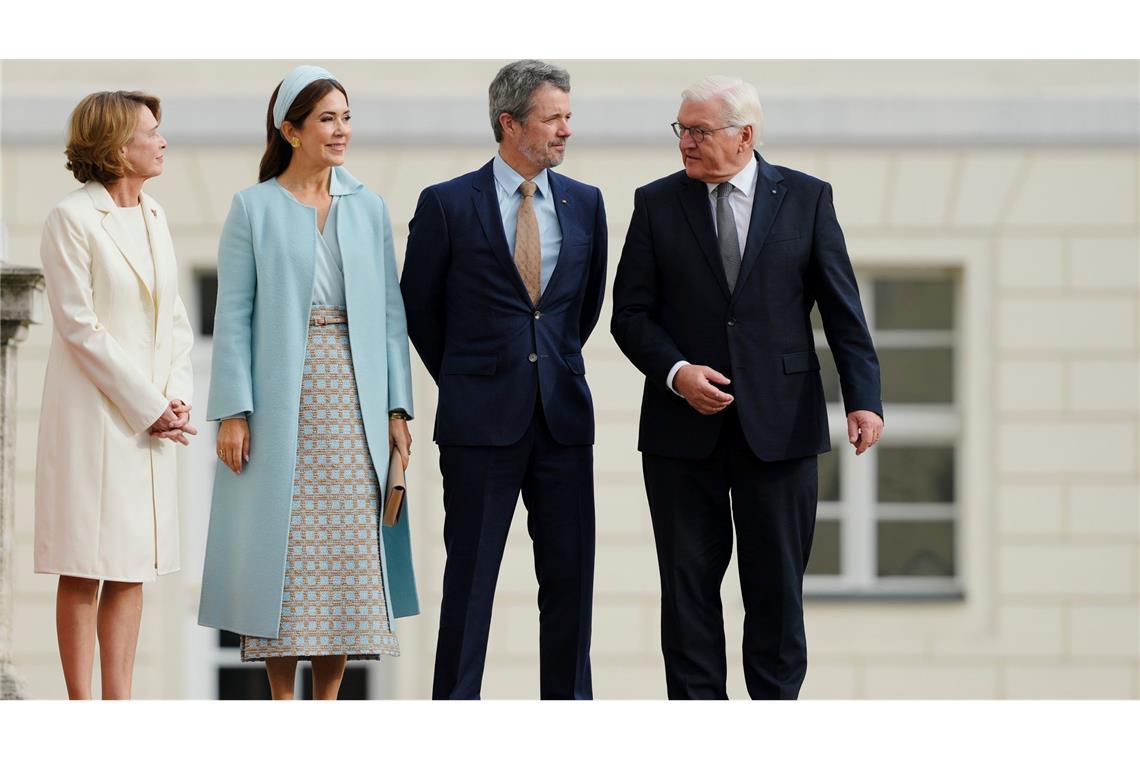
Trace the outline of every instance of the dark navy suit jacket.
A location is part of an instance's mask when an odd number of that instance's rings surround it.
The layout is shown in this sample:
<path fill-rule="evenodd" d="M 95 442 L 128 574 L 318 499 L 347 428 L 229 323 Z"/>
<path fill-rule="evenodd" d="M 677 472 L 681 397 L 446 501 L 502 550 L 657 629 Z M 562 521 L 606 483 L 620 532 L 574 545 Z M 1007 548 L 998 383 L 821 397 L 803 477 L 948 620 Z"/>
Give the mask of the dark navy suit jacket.
<path fill-rule="evenodd" d="M 633 215 L 616 275 L 611 330 L 620 348 L 645 375 L 638 449 L 649 454 L 687 459 L 707 458 L 716 446 L 724 415 L 701 415 L 665 385 L 668 372 L 678 360 L 709 366 L 726 375 L 745 437 L 757 458 L 773 461 L 823 453 L 830 448 L 825 401 L 809 313 L 816 302 L 839 374 L 846 411 L 867 410 L 882 414 L 879 365 L 860 302 L 857 285 L 834 209 L 830 185 L 807 174 L 768 164 L 756 153 L 759 165 L 751 220 L 735 290 L 730 292 L 719 255 L 707 185 L 678 172 L 636 190 Z"/>
<path fill-rule="evenodd" d="M 531 303 L 505 240 L 491 161 L 479 170 L 423 190 L 412 219 L 401 283 L 410 339 L 440 389 L 434 434 L 438 445 L 503 446 L 517 442 L 525 433 L 535 411 L 537 393 L 553 438 L 565 445 L 592 445 L 594 433 L 592 398 L 586 382 L 582 348 L 597 322 L 604 295 L 607 241 L 606 217 L 600 190 L 547 170 L 563 240 L 556 266 L 536 306 Z"/>

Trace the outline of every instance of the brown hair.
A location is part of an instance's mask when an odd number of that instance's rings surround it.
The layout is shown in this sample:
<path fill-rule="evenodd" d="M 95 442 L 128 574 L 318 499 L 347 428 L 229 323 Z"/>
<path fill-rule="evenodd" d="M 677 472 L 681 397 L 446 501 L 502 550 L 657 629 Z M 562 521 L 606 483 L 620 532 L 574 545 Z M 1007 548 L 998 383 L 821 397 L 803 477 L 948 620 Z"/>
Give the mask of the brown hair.
<path fill-rule="evenodd" d="M 160 100 L 156 97 L 139 91 L 102 91 L 84 97 L 73 111 L 70 118 L 68 143 L 65 152 L 67 159 L 66 167 L 80 183 L 96 180 L 107 185 L 126 176 L 133 168 L 123 155 L 122 150 L 132 139 L 138 122 L 138 107 L 143 106 L 150 110 L 157 122 L 161 120 Z"/>
<path fill-rule="evenodd" d="M 292 158 L 293 150 L 280 130 L 275 127 L 273 116 L 274 108 L 280 89 L 280 83 L 274 91 L 268 104 L 266 148 L 261 160 L 259 170 L 259 183 L 280 175 L 287 169 Z M 300 91 L 283 119 L 299 129 L 320 100 L 334 88 L 344 94 L 347 103 L 348 96 L 344 88 L 338 81 L 331 79 L 321 79 L 313 82 Z"/>

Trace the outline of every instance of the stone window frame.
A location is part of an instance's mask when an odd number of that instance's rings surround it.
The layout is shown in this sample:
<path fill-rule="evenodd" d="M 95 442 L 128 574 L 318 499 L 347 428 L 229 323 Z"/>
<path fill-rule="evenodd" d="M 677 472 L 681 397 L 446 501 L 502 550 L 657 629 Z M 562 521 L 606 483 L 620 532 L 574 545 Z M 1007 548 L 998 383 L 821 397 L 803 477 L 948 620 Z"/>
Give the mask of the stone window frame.
<path fill-rule="evenodd" d="M 955 352 L 952 366 L 954 394 L 950 403 L 908 404 L 885 402 L 886 427 L 883 434 L 887 445 L 932 445 L 953 447 L 955 453 L 954 500 L 951 504 L 882 504 L 876 500 L 878 453 L 875 447 L 856 458 L 846 436 L 846 417 L 841 401 L 828 402 L 828 418 L 833 452 L 843 458 L 839 471 L 840 502 L 819 501 L 817 522 L 838 521 L 840 527 L 839 550 L 840 573 L 836 575 L 808 574 L 804 580 L 805 597 L 820 599 L 964 599 L 966 591 L 968 537 L 963 529 L 968 466 L 963 437 L 965 385 L 962 381 L 968 358 L 963 339 L 964 305 L 964 269 L 957 266 L 902 265 L 892 264 L 855 266 L 864 310 L 877 349 L 949 347 Z M 905 519 L 909 521 L 954 521 L 954 576 L 879 577 L 877 573 L 877 527 L 883 519 Z M 894 330 L 878 334 L 875 325 L 875 282 L 881 279 L 950 281 L 954 289 L 953 324 L 950 330 Z M 817 348 L 828 351 L 825 333 L 817 327 L 813 334 Z"/>

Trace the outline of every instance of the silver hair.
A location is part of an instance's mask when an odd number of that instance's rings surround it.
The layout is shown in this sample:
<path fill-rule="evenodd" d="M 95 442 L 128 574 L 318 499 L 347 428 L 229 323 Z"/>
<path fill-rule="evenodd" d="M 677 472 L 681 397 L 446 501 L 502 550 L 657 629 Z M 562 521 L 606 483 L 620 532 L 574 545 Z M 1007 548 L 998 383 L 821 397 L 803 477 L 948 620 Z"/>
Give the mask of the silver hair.
<path fill-rule="evenodd" d="M 740 78 L 718 75 L 710 75 L 683 91 L 681 95 L 683 101 L 701 102 L 719 98 L 723 99 L 724 107 L 722 115 L 727 126 L 741 127 L 752 125 L 754 133 L 754 144 L 760 145 L 763 126 L 763 113 L 757 90 L 754 86 Z"/>
<path fill-rule="evenodd" d="M 499 70 L 489 87 L 489 114 L 496 142 L 502 143 L 503 133 L 499 118 L 505 112 L 518 122 L 525 121 L 533 105 L 533 94 L 544 84 L 548 83 L 566 93 L 570 93 L 570 81 L 568 72 L 563 68 L 534 59 L 526 59 L 507 64 Z"/>

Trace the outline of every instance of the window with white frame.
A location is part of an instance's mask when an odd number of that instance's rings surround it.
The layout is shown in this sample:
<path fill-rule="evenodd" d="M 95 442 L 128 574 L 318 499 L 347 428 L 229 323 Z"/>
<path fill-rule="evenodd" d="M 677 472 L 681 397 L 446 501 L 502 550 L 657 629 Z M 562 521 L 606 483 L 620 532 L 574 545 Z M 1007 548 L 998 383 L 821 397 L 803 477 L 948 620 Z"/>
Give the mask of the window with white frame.
<path fill-rule="evenodd" d="M 812 596 L 911 596 L 921 598 L 961 595 L 957 496 L 959 420 L 956 389 L 957 276 L 952 270 L 860 271 L 858 277 L 864 309 L 880 361 L 886 426 L 881 442 L 857 458 L 846 437 L 846 422 L 835 365 L 816 310 L 812 314 L 832 437 L 832 451 L 820 456 L 819 509 L 804 591 Z"/>
<path fill-rule="evenodd" d="M 217 631 L 218 661 L 216 667 L 216 700 L 268 700 L 271 696 L 265 666 L 260 663 L 241 663 L 240 658 L 240 636 L 227 631 Z M 371 677 L 376 675 L 377 663 L 354 661 L 347 664 L 338 694 L 339 700 L 361 700 L 385 696 Z M 302 699 L 312 699 L 313 689 L 311 666 L 308 661 L 299 662 L 295 677 L 295 694 Z"/>

